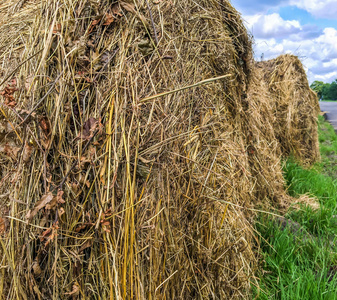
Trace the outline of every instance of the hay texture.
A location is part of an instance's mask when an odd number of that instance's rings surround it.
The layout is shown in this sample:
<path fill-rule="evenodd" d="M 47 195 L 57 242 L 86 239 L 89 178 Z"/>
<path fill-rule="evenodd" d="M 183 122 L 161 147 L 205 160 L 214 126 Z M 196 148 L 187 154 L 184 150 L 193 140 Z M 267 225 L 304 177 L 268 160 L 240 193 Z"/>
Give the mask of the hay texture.
<path fill-rule="evenodd" d="M 267 83 L 264 97 L 259 97 L 260 86 L 253 69 L 251 41 L 237 12 L 228 1 L 203 0 L 199 1 L 12 1 L 10 5 L 0 5 L 0 56 L 1 112 L 0 123 L 0 201 L 0 296 L 12 299 L 225 299 L 249 298 L 250 283 L 255 284 L 254 273 L 257 263 L 253 252 L 254 236 L 251 225 L 254 202 L 271 200 L 278 205 L 285 196 L 273 116 L 276 104 L 268 102 Z"/>
<path fill-rule="evenodd" d="M 260 73 L 260 77 L 263 78 L 268 87 L 270 94 L 269 98 L 272 103 L 272 111 L 275 117 L 274 122 L 274 130 L 279 143 L 282 155 L 287 156 L 292 155 L 305 165 L 310 165 L 320 159 L 318 138 L 317 117 L 320 110 L 316 94 L 310 89 L 305 71 L 301 62 L 296 56 L 288 55 L 282 55 L 275 59 L 263 62 L 256 63 L 256 72 Z"/>
<path fill-rule="evenodd" d="M 7 22 L 1 25 L 1 80 L 3 84 L 1 183 L 3 229 L 0 291 L 11 298 L 63 299 L 68 297 L 94 299 L 218 299 L 246 297 L 255 262 L 251 247 L 253 235 L 247 218 L 249 214 L 242 206 L 249 209 L 253 186 L 250 177 L 243 127 L 243 101 L 246 94 L 251 60 L 251 42 L 238 14 L 227 1 L 208 1 L 149 1 L 150 11 L 146 2 L 42 1 L 19 3 L 8 8 Z M 203 80 L 219 77 L 223 78 L 207 82 Z"/>

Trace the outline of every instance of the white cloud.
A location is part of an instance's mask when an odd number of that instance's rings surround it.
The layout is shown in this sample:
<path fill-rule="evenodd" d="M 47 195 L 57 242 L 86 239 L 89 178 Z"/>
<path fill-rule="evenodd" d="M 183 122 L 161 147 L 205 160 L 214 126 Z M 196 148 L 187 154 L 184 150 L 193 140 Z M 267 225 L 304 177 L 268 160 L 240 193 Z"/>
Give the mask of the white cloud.
<path fill-rule="evenodd" d="M 244 17 L 248 26 L 248 27 L 255 37 L 260 38 L 283 37 L 298 33 L 302 30 L 300 23 L 296 20 L 285 20 L 281 18 L 279 14 L 275 13 L 267 15 L 256 15 Z"/>
<path fill-rule="evenodd" d="M 258 1 L 246 0 L 232 0 L 233 5 L 241 12 L 245 14 L 249 14 L 264 13 L 269 10 L 277 11 L 277 8 L 292 5 L 305 10 L 314 16 L 318 18 L 336 19 L 337 11 L 337 0 L 262 0 Z"/>
<path fill-rule="evenodd" d="M 250 14 L 263 13 L 270 9 L 272 9 L 276 7 L 287 5 L 290 0 L 261 0 L 257 1 L 247 0 L 231 0 L 231 2 L 237 10 L 245 14 Z"/>
<path fill-rule="evenodd" d="M 316 31 L 314 35 L 310 33 L 311 28 L 306 28 L 297 21 L 289 21 L 283 20 L 277 13 L 264 16 L 258 15 L 246 17 L 248 27 L 250 27 L 255 38 L 254 52 L 258 61 L 264 53 L 264 59 L 270 59 L 282 54 L 289 53 L 299 56 L 307 70 L 308 77 L 310 82 L 317 80 L 322 80 L 326 82 L 330 82 L 337 78 L 337 30 L 333 28 L 326 28 L 322 31 Z"/>
<path fill-rule="evenodd" d="M 290 0 L 290 4 L 298 7 L 307 11 L 314 16 L 320 18 L 325 18 L 334 19 L 336 18 L 337 10 L 337 0 Z"/>

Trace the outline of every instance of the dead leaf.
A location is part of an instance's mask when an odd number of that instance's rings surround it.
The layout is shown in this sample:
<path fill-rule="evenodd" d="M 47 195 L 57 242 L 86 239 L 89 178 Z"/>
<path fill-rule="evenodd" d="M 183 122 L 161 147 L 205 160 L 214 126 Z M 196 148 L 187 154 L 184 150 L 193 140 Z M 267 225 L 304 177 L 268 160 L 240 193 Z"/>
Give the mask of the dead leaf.
<path fill-rule="evenodd" d="M 111 232 L 111 225 L 109 221 L 101 221 L 101 223 L 103 230 L 109 233 Z"/>
<path fill-rule="evenodd" d="M 28 212 L 26 216 L 26 219 L 30 220 L 43 208 L 45 208 L 49 210 L 54 209 L 58 204 L 62 204 L 66 202 L 62 199 L 63 191 L 59 191 L 57 194 L 57 196 L 55 196 L 51 193 L 44 195 L 41 198 L 35 205 L 33 209 Z"/>
<path fill-rule="evenodd" d="M 28 144 L 26 144 L 23 151 L 22 158 L 25 163 L 29 162 L 31 159 L 32 152 L 33 148 Z"/>
<path fill-rule="evenodd" d="M 56 34 L 61 32 L 61 24 L 59 23 L 57 24 L 55 24 L 53 30 L 53 34 Z"/>
<path fill-rule="evenodd" d="M 42 270 L 37 260 L 34 260 L 33 264 L 32 265 L 32 271 L 34 275 L 35 276 L 37 277 L 41 275 L 42 271 Z"/>
<path fill-rule="evenodd" d="M 47 138 L 48 136 L 49 138 L 50 132 L 51 134 L 50 129 L 50 125 L 49 121 L 47 117 L 41 117 L 39 121 L 40 126 L 43 131 L 43 132 Z"/>
<path fill-rule="evenodd" d="M 84 124 L 82 129 L 82 133 L 78 133 L 80 134 L 75 138 L 75 140 L 79 139 L 90 140 L 92 136 L 93 136 L 95 131 L 99 126 L 99 122 L 97 119 L 93 118 L 89 118 Z"/>
<path fill-rule="evenodd" d="M 75 232 L 79 233 L 81 231 L 87 227 L 87 224 L 83 224 L 79 226 L 75 229 Z"/>
<path fill-rule="evenodd" d="M 92 240 L 88 240 L 80 247 L 79 252 L 79 253 L 88 248 L 92 246 Z"/>
<path fill-rule="evenodd" d="M 30 220 L 31 219 L 37 214 L 39 210 L 43 208 L 54 199 L 54 197 L 50 192 L 49 194 L 43 195 L 39 201 L 35 204 L 34 208 L 27 213 L 26 218 L 26 219 Z"/>
<path fill-rule="evenodd" d="M 5 234 L 6 230 L 6 226 L 5 219 L 4 219 L 0 217 L 0 235 L 1 235 Z"/>
<path fill-rule="evenodd" d="M 105 20 L 106 21 L 102 24 L 107 26 L 114 22 L 115 19 L 112 14 L 106 13 Z"/>
<path fill-rule="evenodd" d="M 4 104 L 10 107 L 15 107 L 17 103 L 16 102 L 13 94 L 18 90 L 17 87 L 17 82 L 16 78 L 12 78 L 5 88 L 3 89 L 5 90 L 0 91 L 0 96 L 1 94 L 4 98 Z"/>
<path fill-rule="evenodd" d="M 8 142 L 4 145 L 0 145 L 0 153 L 2 153 L 11 158 L 15 160 L 17 157 L 17 155 L 20 150 L 20 148 L 15 146 L 15 144 L 13 143 L 8 143 Z"/>
<path fill-rule="evenodd" d="M 60 218 L 65 212 L 64 208 L 62 207 L 58 209 L 58 214 Z"/>
<path fill-rule="evenodd" d="M 121 10 L 120 9 L 120 5 L 119 7 L 118 3 L 114 3 L 116 4 L 113 4 L 111 9 L 113 14 L 118 16 L 122 16 Z"/>
<path fill-rule="evenodd" d="M 90 34 L 94 29 L 97 24 L 100 24 L 98 23 L 102 20 L 101 19 L 100 17 L 99 19 L 93 20 L 89 27 L 89 29 L 88 33 Z"/>
<path fill-rule="evenodd" d="M 57 236 L 57 231 L 59 227 L 58 224 L 58 222 L 56 222 L 56 223 L 52 225 L 53 226 L 44 231 L 40 237 L 40 240 L 41 242 L 46 241 L 45 246 L 46 248 L 50 242 Z"/>
<path fill-rule="evenodd" d="M 4 98 L 4 104 L 12 108 L 16 106 L 17 104 L 15 100 L 13 95 L 15 91 L 17 91 L 16 87 L 10 87 L 10 85 L 7 85 L 0 93 Z"/>
<path fill-rule="evenodd" d="M 62 191 L 58 191 L 57 196 L 53 197 L 53 200 L 51 201 L 47 204 L 46 204 L 45 208 L 49 210 L 53 209 L 57 206 L 59 205 L 57 204 L 61 204 L 65 203 L 65 199 L 64 201 L 62 198 L 64 192 Z"/>
<path fill-rule="evenodd" d="M 130 12 L 136 15 L 142 22 L 147 27 L 148 27 L 148 23 L 145 17 L 140 13 L 135 10 L 135 5 L 130 3 L 124 2 L 126 1 L 121 1 L 120 4 L 123 8 L 129 12 Z"/>
<path fill-rule="evenodd" d="M 78 283 L 77 282 L 73 284 L 72 290 L 71 292 L 65 293 L 65 295 L 78 296 L 80 291 L 80 287 Z"/>

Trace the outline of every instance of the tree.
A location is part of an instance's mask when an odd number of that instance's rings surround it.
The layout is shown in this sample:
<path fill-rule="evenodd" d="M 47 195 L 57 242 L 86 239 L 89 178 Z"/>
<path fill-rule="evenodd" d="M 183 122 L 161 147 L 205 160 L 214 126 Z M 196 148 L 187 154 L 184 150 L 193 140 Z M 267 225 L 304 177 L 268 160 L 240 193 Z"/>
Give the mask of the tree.
<path fill-rule="evenodd" d="M 337 100 L 337 80 L 336 80 L 332 82 L 329 89 L 329 96 L 330 100 Z"/>
<path fill-rule="evenodd" d="M 317 93 L 319 99 L 323 98 L 322 97 L 322 94 L 324 86 L 325 85 L 323 81 L 314 81 L 310 86 L 311 89 Z"/>
<path fill-rule="evenodd" d="M 311 89 L 315 91 L 317 94 L 319 99 L 326 100 L 337 100 L 337 78 L 336 80 L 331 83 L 332 84 L 321 82 L 323 81 L 315 81 L 310 85 Z"/>

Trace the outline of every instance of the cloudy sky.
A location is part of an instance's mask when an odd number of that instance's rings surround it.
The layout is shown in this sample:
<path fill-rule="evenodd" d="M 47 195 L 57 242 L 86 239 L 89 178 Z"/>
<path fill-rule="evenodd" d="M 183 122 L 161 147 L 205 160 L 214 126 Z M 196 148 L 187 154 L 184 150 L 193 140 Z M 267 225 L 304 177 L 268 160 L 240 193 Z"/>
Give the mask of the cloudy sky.
<path fill-rule="evenodd" d="M 255 41 L 254 51 L 256 59 L 260 60 L 262 53 L 264 54 L 264 60 L 269 59 L 285 53 L 291 53 L 300 57 L 307 71 L 308 77 L 310 83 L 316 80 L 327 82 L 331 82 L 337 78 L 337 0 L 262 0 L 258 1 L 248 0 L 231 0 L 232 4 L 242 15 L 249 31 L 253 34 Z"/>

